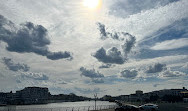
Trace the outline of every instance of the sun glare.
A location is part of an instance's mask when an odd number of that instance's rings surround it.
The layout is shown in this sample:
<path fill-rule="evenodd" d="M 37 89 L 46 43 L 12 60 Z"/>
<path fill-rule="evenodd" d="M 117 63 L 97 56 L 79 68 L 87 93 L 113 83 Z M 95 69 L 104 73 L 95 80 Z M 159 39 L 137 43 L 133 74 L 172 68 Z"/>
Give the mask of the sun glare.
<path fill-rule="evenodd" d="M 100 4 L 100 0 L 83 0 L 83 4 L 84 6 L 92 9 L 97 8 Z"/>

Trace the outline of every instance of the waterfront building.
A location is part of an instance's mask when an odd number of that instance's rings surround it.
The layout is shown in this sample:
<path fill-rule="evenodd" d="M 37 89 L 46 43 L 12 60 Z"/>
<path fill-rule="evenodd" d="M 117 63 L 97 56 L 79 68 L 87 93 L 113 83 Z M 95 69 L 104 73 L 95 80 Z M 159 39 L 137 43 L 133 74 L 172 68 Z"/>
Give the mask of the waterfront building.
<path fill-rule="evenodd" d="M 150 92 L 152 96 L 153 95 L 158 95 L 159 97 L 163 97 L 165 95 L 180 96 L 182 96 L 182 92 L 188 91 L 187 88 L 186 90 L 184 86 L 183 89 L 167 89 L 156 91 Z"/>
<path fill-rule="evenodd" d="M 135 102 L 142 101 L 143 99 L 143 91 L 139 90 L 138 90 L 134 93 L 136 94 L 133 94 L 129 95 L 129 97 L 128 101 Z"/>
<path fill-rule="evenodd" d="M 124 101 L 129 101 L 134 102 L 143 101 L 147 102 L 145 101 L 155 101 L 160 100 L 165 96 L 177 96 L 183 98 L 187 97 L 185 98 L 187 98 L 188 90 L 183 87 L 183 89 L 165 89 L 157 91 L 147 92 L 149 93 L 143 93 L 143 91 L 139 90 L 136 91 L 135 94 L 131 94 L 126 97 L 128 98 L 124 98 Z"/>
<path fill-rule="evenodd" d="M 24 103 L 25 104 L 38 104 L 47 103 L 49 91 L 48 92 L 48 88 L 34 87 L 25 87 L 27 88 L 22 89 L 24 90 L 16 91 L 15 99 L 19 100 L 19 101 Z"/>
<path fill-rule="evenodd" d="M 23 90 L 17 91 L 15 92 L 17 93 L 13 93 L 12 91 L 9 93 L 0 93 L 0 104 L 8 104 L 12 105 L 23 104 L 42 104 L 47 103 L 48 99 L 48 95 L 49 93 L 48 88 L 34 87 L 27 87 L 25 88 Z"/>
<path fill-rule="evenodd" d="M 6 100 L 7 96 L 7 93 L 0 92 L 0 105 L 7 104 Z"/>

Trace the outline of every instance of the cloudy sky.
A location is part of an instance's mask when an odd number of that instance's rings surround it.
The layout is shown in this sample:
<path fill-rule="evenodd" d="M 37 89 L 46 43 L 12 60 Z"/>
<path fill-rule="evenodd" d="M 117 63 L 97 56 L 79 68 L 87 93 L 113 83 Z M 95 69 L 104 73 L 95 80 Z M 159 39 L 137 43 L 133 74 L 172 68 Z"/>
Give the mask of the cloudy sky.
<path fill-rule="evenodd" d="M 0 0 L 0 92 L 13 91 L 21 89 L 28 86 L 35 86 L 48 87 L 52 94 L 56 94 L 63 93 L 67 94 L 72 93 L 92 97 L 95 92 L 100 96 L 108 94 L 113 96 L 133 93 L 137 90 L 142 90 L 145 92 L 162 89 L 188 87 L 188 1 L 186 0 Z"/>

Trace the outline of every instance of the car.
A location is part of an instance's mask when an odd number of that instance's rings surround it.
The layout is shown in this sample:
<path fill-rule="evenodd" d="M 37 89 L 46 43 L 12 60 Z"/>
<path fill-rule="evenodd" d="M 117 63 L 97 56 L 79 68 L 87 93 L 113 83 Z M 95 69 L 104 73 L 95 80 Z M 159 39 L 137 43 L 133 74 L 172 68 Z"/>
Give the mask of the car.
<path fill-rule="evenodd" d="M 140 110 L 153 111 L 157 111 L 158 109 L 158 105 L 154 104 L 146 104 L 139 106 Z"/>
<path fill-rule="evenodd" d="M 115 111 L 139 111 L 139 107 L 134 105 L 123 105 L 115 109 Z"/>
<path fill-rule="evenodd" d="M 116 100 L 114 101 L 118 106 L 122 106 L 123 105 L 121 101 Z"/>

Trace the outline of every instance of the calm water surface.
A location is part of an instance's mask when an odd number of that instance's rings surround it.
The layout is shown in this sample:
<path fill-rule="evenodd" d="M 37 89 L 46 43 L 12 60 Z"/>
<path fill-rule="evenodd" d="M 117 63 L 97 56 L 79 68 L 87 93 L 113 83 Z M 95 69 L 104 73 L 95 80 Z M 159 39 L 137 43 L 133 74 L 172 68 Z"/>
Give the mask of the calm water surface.
<path fill-rule="evenodd" d="M 88 110 L 89 107 L 90 110 L 94 109 L 95 102 L 93 101 L 83 101 L 81 102 L 68 102 L 56 103 L 52 103 L 41 105 L 24 105 L 12 106 L 0 107 L 0 111 L 4 110 L 3 109 L 5 110 L 9 108 L 10 109 L 16 109 L 16 111 L 19 110 L 17 111 L 28 110 L 31 109 L 29 110 L 36 109 L 54 109 L 54 111 L 55 111 L 55 109 L 59 111 L 61 111 L 63 109 L 71 110 L 73 109 L 78 111 L 79 108 L 80 111 L 83 110 Z M 98 101 L 96 102 L 98 110 L 100 108 L 104 109 L 109 106 L 113 106 L 117 104 L 111 102 L 105 101 Z"/>

